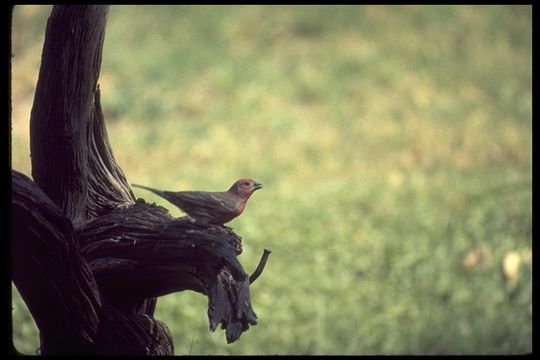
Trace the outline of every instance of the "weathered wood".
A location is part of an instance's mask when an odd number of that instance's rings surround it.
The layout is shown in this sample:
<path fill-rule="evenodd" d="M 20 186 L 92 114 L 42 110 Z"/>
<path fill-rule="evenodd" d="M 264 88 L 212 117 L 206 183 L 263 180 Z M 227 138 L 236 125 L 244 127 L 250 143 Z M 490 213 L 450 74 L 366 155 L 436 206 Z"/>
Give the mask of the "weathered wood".
<path fill-rule="evenodd" d="M 40 331 L 41 354 L 118 354 L 169 355 L 173 353 L 173 341 L 167 326 L 153 317 L 157 297 L 176 291 L 191 290 L 204 294 L 209 298 L 208 313 L 210 328 L 213 332 L 221 323 L 228 342 L 233 342 L 257 320 L 251 305 L 249 289 L 250 279 L 237 259 L 242 250 L 240 237 L 226 226 L 209 226 L 171 217 L 165 208 L 136 199 L 122 171 L 115 161 L 108 137 L 101 107 L 98 81 L 108 6 L 55 6 L 48 21 L 40 71 L 30 123 L 30 137 L 33 181 L 12 169 L 12 240 L 13 280 L 30 310 Z"/>
<path fill-rule="evenodd" d="M 169 355 L 173 353 L 172 337 L 165 324 L 146 315 L 133 311 L 124 311 L 113 306 L 101 295 L 90 268 L 82 256 L 71 222 L 63 216 L 60 209 L 26 176 L 12 170 L 12 236 L 13 281 L 26 303 L 40 331 L 41 354 L 122 354 Z"/>
<path fill-rule="evenodd" d="M 32 175 L 35 182 L 76 226 L 85 222 L 87 217 L 89 156 L 88 135 L 89 127 L 94 111 L 94 96 L 100 69 L 108 6 L 54 6 L 48 21 L 42 55 L 42 60 L 30 119 Z"/>
<path fill-rule="evenodd" d="M 90 151 L 88 162 L 88 197 L 86 207 L 86 219 L 91 220 L 95 219 L 101 215 L 117 207 L 127 206 L 135 202 L 135 196 L 128 184 L 124 174 L 116 162 L 110 145 L 100 102 L 100 90 L 98 85 L 94 94 L 94 106 L 90 123 L 90 130 L 88 134 L 88 147 Z"/>
<path fill-rule="evenodd" d="M 240 238 L 228 228 L 217 226 L 202 226 L 187 220 L 171 218 L 165 209 L 139 200 L 135 206 L 116 210 L 89 224 L 75 234 L 83 247 L 81 252 L 70 222 L 61 214 L 60 210 L 32 181 L 22 174 L 13 171 L 13 234 L 14 282 L 25 299 L 43 336 L 42 353 L 97 353 L 97 348 L 106 353 L 136 353 L 137 343 L 150 344 L 157 349 L 172 348 L 172 344 L 158 344 L 156 339 L 170 338 L 164 324 L 157 322 L 152 326 L 159 326 L 144 337 L 137 323 L 143 318 L 143 324 L 154 320 L 145 315 L 138 315 L 130 325 L 115 320 L 115 324 L 103 325 L 120 316 L 111 306 L 103 307 L 100 300 L 102 296 L 123 314 L 134 310 L 127 306 L 145 299 L 187 289 L 201 292 L 209 297 L 209 319 L 212 332 L 221 324 L 226 331 L 228 343 L 237 340 L 243 331 L 256 324 L 256 316 L 251 307 L 249 295 L 249 277 L 243 270 L 235 255 L 241 251 L 239 244 Z M 125 337 L 130 331 L 134 333 L 130 341 Z M 81 339 L 67 341 L 76 334 Z M 160 325 L 163 333 L 156 333 Z M 82 320 L 77 321 L 78 312 Z M 109 340 L 118 337 L 115 342 Z"/>
<path fill-rule="evenodd" d="M 231 342 L 237 340 L 241 333 L 256 323 L 256 316 L 252 309 L 245 279 L 249 278 L 235 256 L 241 252 L 241 239 L 230 228 L 219 226 L 204 226 L 185 219 L 173 219 L 165 208 L 139 200 L 133 207 L 120 208 L 101 217 L 81 230 L 80 238 L 83 255 L 90 265 L 100 289 L 108 299 L 121 308 L 130 306 L 122 301 L 165 295 L 176 291 L 193 290 L 209 296 L 210 309 L 209 315 L 212 331 L 221 323 L 227 334 L 227 340 Z M 216 290 L 224 288 L 227 292 Z"/>
<path fill-rule="evenodd" d="M 99 89 L 97 83 L 99 77 L 108 6 L 55 6 L 48 21 L 42 56 L 42 60 L 30 122 L 31 139 L 32 175 L 33 179 L 73 223 L 76 227 L 119 205 L 126 205 L 135 201 L 135 196 L 129 187 L 121 170 L 115 161 L 109 142 L 101 109 Z M 53 172 L 53 168 L 62 171 L 62 176 Z"/>
<path fill-rule="evenodd" d="M 82 258 L 78 244 L 74 237 L 74 232 L 71 222 L 63 216 L 61 210 L 25 175 L 12 171 L 12 254 L 13 263 L 12 272 L 13 280 L 26 303 L 42 335 L 42 354 L 50 351 L 63 353 L 84 350 L 91 343 L 97 332 L 99 325 L 99 320 L 95 309 L 101 307 L 99 293 L 90 269 Z"/>

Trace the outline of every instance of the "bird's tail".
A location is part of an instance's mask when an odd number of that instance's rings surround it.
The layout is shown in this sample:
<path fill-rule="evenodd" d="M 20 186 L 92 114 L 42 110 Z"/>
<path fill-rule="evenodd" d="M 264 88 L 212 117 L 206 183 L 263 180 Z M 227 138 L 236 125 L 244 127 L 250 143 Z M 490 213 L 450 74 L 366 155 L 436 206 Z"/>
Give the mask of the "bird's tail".
<path fill-rule="evenodd" d="M 145 186 L 137 184 L 130 184 L 134 187 L 138 187 L 144 189 L 145 189 L 154 193 L 161 196 L 163 195 L 163 192 L 159 190 Z"/>

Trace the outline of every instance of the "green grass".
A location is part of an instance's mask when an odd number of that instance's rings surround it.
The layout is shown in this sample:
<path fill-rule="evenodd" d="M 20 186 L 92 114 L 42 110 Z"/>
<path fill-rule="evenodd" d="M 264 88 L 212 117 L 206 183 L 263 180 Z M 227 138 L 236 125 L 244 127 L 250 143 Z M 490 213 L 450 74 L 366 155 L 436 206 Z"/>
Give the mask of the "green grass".
<path fill-rule="evenodd" d="M 244 251 L 240 258 L 247 272 L 253 272 L 264 247 L 273 250 L 265 271 L 252 288 L 250 296 L 260 322 L 233 344 L 227 346 L 222 329 L 209 333 L 206 298 L 193 292 L 175 293 L 159 299 L 156 317 L 166 323 L 174 335 L 176 354 L 514 354 L 532 351 L 532 14 L 530 6 L 175 6 L 113 6 L 109 14 L 100 82 L 109 135 L 117 159 L 129 181 L 172 190 L 198 189 L 223 190 L 239 177 L 253 177 L 266 186 L 253 196 L 244 214 L 230 223 L 244 239 Z M 28 121 L 39 64 L 44 28 L 50 7 L 16 6 L 13 19 L 13 72 L 12 167 L 29 174 Z M 13 287 L 14 345 L 27 354 L 39 347 L 37 331 L 18 294 Z M 521 260 L 517 278 L 503 273 L 503 258 L 513 250 Z M 150 193 L 137 189 L 137 195 L 167 206 L 176 217 L 183 213 Z"/>

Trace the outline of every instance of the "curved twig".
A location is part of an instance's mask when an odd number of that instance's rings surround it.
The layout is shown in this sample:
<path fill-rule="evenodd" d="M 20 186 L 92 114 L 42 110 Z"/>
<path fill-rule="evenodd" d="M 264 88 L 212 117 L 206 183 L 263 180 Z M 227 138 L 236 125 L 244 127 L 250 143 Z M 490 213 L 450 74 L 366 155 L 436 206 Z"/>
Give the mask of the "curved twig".
<path fill-rule="evenodd" d="M 263 255 L 262 256 L 256 269 L 253 273 L 249 278 L 249 283 L 251 284 L 260 276 L 264 269 L 268 258 L 271 253 L 271 249 L 264 249 Z"/>

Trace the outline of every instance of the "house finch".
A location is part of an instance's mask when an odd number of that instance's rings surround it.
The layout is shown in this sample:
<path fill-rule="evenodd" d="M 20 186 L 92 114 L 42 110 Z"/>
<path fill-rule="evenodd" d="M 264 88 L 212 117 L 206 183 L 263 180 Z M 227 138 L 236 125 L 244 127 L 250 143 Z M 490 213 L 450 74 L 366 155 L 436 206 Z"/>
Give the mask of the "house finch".
<path fill-rule="evenodd" d="M 167 200 L 182 210 L 198 222 L 203 224 L 222 225 L 230 221 L 240 215 L 243 211 L 249 198 L 254 192 L 263 186 L 252 179 L 246 178 L 235 182 L 228 191 L 220 192 L 194 191 L 183 191 L 177 192 L 163 191 L 140 185 L 132 184 L 133 186 L 145 189 L 151 191 Z"/>

